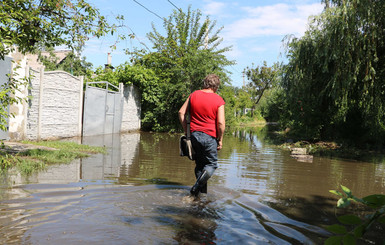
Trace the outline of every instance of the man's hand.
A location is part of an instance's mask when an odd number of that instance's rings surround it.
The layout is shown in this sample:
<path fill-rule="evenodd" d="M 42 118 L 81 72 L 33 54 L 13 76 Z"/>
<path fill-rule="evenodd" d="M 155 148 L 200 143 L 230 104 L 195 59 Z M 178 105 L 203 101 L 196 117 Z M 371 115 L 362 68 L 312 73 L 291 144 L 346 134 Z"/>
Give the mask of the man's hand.
<path fill-rule="evenodd" d="M 218 143 L 217 150 L 221 150 L 222 148 L 222 140 L 218 141 Z"/>

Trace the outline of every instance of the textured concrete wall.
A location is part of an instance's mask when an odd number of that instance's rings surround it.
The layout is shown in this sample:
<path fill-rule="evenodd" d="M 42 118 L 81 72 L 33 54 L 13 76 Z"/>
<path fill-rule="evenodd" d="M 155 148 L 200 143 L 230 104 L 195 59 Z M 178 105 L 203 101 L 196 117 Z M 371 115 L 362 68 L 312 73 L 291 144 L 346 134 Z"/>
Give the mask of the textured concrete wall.
<path fill-rule="evenodd" d="M 83 106 L 83 79 L 71 75 L 63 71 L 44 71 L 44 68 L 37 70 L 30 69 L 27 63 L 27 59 L 23 56 L 14 58 L 20 67 L 14 74 L 14 78 L 20 79 L 29 78 L 29 84 L 16 93 L 17 97 L 28 98 L 26 101 L 10 106 L 10 113 L 15 115 L 9 119 L 9 133 L 0 135 L 4 140 L 9 136 L 10 140 L 17 141 L 25 139 L 33 140 L 50 139 L 81 136 L 82 128 Z M 141 112 L 140 99 L 140 91 L 134 86 L 120 86 L 123 90 L 123 96 L 121 132 L 140 131 L 141 123 L 140 116 Z M 9 72 L 10 68 L 5 69 L 3 65 L 4 73 Z M 8 63 L 12 62 L 9 59 Z"/>
<path fill-rule="evenodd" d="M 121 132 L 125 132 L 134 131 L 140 130 L 141 125 L 141 121 L 140 117 L 141 113 L 141 101 L 140 92 L 138 88 L 132 85 L 126 85 L 125 87 L 124 85 L 123 96 L 123 108 L 122 117 Z"/>
<path fill-rule="evenodd" d="M 73 76 L 63 71 L 44 72 L 43 70 L 37 71 L 31 70 L 32 79 L 30 92 L 29 109 L 27 115 L 27 131 L 26 138 L 34 140 L 55 138 L 72 137 L 81 135 L 81 127 L 83 91 L 83 80 Z"/>

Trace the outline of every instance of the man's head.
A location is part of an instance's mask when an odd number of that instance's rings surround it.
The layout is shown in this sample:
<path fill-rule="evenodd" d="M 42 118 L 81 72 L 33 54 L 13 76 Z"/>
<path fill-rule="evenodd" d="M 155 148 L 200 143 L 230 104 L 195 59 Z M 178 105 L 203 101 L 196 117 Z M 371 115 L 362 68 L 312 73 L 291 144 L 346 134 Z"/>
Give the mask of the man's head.
<path fill-rule="evenodd" d="M 220 84 L 220 80 L 218 76 L 214 74 L 210 74 L 206 76 L 203 81 L 203 89 L 208 89 L 210 88 L 214 90 L 215 91 L 217 90 Z"/>

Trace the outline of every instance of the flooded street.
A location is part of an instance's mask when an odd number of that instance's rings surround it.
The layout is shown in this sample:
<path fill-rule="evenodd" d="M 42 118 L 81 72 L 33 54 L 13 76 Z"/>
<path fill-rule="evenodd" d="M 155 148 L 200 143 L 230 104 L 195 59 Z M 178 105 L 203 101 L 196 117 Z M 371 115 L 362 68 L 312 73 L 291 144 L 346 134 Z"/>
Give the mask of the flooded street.
<path fill-rule="evenodd" d="M 99 154 L 67 164 L 49 166 L 46 170 L 27 177 L 11 172 L 3 176 L 0 192 L 0 239 L 3 244 L 235 244 L 322 244 L 328 235 L 324 228 L 333 222 L 332 217 L 337 198 L 328 191 L 332 189 L 338 189 L 341 184 L 349 187 L 356 196 L 361 197 L 371 194 L 383 194 L 385 182 L 385 165 L 366 162 L 350 161 L 316 157 L 311 162 L 301 162 L 290 157 L 290 153 L 266 144 L 264 129 L 258 129 L 252 132 L 237 132 L 224 138 L 224 147 L 219 153 L 219 166 L 208 184 L 208 195 L 195 200 L 189 197 L 189 190 L 195 181 L 193 162 L 179 156 L 178 145 L 179 135 L 147 133 L 135 133 L 83 138 L 84 144 L 108 147 L 108 155 Z"/>

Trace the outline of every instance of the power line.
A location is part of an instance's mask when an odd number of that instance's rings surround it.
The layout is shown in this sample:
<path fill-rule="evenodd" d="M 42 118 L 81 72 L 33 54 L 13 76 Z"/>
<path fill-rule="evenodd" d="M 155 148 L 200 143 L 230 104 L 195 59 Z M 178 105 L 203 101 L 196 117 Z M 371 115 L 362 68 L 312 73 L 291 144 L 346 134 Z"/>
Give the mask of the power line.
<path fill-rule="evenodd" d="M 183 11 L 178 7 L 174 4 L 174 3 L 169 0 L 166 0 L 177 9 L 180 11 Z"/>
<path fill-rule="evenodd" d="M 133 0 L 133 1 L 145 9 L 149 12 L 158 17 L 159 19 L 164 20 L 164 18 L 163 18 L 157 14 L 146 7 L 137 1 L 135 0 Z"/>
<path fill-rule="evenodd" d="M 143 46 L 149 51 L 151 51 L 146 44 L 139 39 L 134 31 L 128 26 L 126 27 L 131 31 L 134 36 L 135 39 Z"/>

